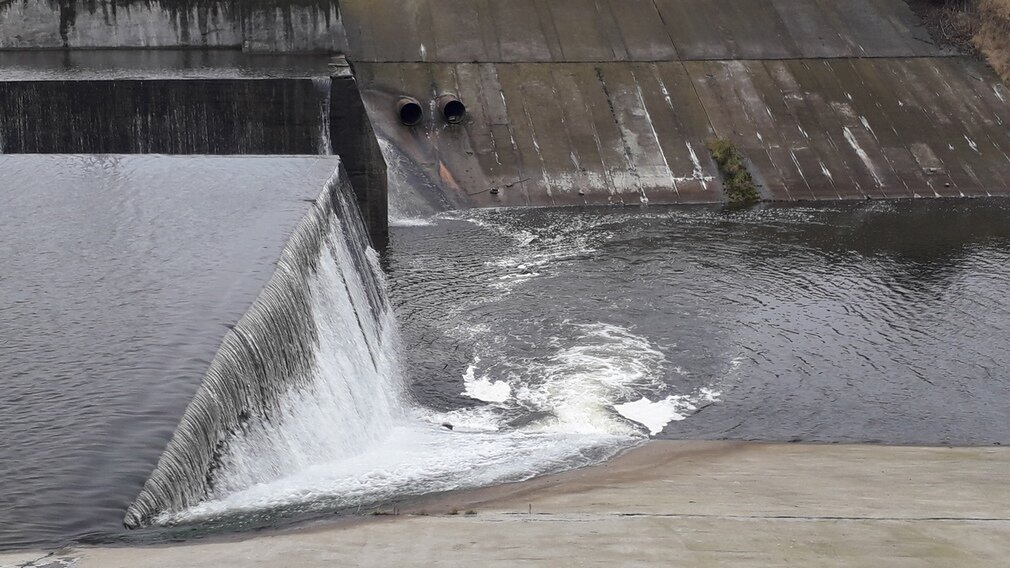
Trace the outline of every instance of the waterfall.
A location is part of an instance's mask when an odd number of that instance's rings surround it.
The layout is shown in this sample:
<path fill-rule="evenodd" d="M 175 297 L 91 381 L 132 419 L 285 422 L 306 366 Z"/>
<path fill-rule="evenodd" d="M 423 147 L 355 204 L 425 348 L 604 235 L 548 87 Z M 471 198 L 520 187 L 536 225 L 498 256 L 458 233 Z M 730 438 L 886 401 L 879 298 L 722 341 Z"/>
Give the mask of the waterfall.
<path fill-rule="evenodd" d="M 333 149 L 330 134 L 330 113 L 332 80 L 328 77 L 312 78 L 313 85 L 318 96 L 319 106 L 319 138 L 318 142 L 317 153 L 321 155 L 333 155 Z"/>
<path fill-rule="evenodd" d="M 341 166 L 293 232 L 270 279 L 246 314 L 225 336 L 202 383 L 150 478 L 126 513 L 124 523 L 131 528 L 150 525 L 160 515 L 181 511 L 205 500 L 282 477 L 287 472 L 359 453 L 388 433 L 401 415 L 396 330 L 376 252 L 371 248 L 348 181 Z"/>

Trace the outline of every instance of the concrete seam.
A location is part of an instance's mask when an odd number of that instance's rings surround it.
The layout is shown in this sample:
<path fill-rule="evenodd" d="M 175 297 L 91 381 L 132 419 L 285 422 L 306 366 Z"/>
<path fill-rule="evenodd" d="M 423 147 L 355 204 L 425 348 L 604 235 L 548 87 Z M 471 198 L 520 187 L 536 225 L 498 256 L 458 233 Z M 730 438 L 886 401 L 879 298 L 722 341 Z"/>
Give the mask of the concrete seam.
<path fill-rule="evenodd" d="M 802 61 L 866 59 L 887 60 L 947 59 L 970 58 L 962 54 L 953 53 L 937 55 L 904 55 L 860 56 L 846 55 L 842 56 L 794 57 L 747 58 L 735 57 L 703 57 L 648 59 L 629 59 L 629 61 L 588 59 L 537 61 L 503 60 L 475 61 L 471 60 L 458 60 L 454 59 L 421 61 L 417 60 L 365 59 L 355 59 L 360 63 L 388 63 L 393 64 L 426 63 L 438 64 L 463 63 L 525 64 L 535 63 L 548 64 L 573 64 L 580 63 L 593 64 L 622 63 L 626 62 L 637 63 L 651 63 L 723 61 Z"/>

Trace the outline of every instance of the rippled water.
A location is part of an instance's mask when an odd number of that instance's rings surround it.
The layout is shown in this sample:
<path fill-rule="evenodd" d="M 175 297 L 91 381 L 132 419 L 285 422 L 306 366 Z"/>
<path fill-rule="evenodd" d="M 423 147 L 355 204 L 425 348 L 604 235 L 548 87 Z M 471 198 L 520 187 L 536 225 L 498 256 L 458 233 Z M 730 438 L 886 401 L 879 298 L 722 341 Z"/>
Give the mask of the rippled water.
<path fill-rule="evenodd" d="M 444 216 L 425 226 L 413 221 L 395 229 L 388 262 L 394 297 L 407 341 L 415 396 L 444 410 L 493 412 L 499 421 L 628 419 L 661 437 L 915 444 L 989 444 L 1010 442 L 1008 362 L 1010 211 L 1005 201 L 909 201 L 810 207 L 770 207 L 750 212 L 726 214 L 709 208 L 683 209 L 482 211 Z"/>

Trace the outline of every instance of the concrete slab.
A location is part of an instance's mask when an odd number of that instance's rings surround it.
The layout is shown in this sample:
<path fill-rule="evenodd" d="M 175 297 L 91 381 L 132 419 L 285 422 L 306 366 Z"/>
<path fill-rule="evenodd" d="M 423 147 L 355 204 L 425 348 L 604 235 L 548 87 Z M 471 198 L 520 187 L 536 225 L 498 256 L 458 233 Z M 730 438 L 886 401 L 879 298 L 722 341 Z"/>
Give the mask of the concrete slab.
<path fill-rule="evenodd" d="M 855 566 L 999 566 L 1010 551 L 1010 448 L 949 448 L 666 441 L 652 442 L 600 466 L 509 485 L 430 498 L 403 508 L 399 516 L 371 517 L 358 523 L 315 527 L 235 542 L 206 542 L 168 548 L 113 549 L 85 548 L 60 553 L 77 560 L 76 567 L 123 568 L 149 564 L 180 567 L 219 566 L 516 566 Z"/>

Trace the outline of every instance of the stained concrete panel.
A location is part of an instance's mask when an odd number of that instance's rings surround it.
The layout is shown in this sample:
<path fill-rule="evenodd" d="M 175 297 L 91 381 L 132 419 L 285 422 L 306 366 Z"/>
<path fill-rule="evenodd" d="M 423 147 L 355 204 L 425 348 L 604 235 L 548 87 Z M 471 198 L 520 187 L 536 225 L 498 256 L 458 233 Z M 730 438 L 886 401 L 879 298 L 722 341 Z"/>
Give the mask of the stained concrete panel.
<path fill-rule="evenodd" d="M 673 41 L 657 11 L 653 0 L 608 0 L 606 3 L 617 25 L 624 50 L 625 59 L 638 61 L 665 60 L 679 60 Z"/>
<path fill-rule="evenodd" d="M 782 59 L 828 57 L 903 57 L 944 55 L 920 29 L 913 12 L 900 0 L 481 0 L 472 3 L 455 0 L 403 0 L 393 3 L 370 0 L 342 0 L 341 13 L 348 31 L 350 56 L 357 61 L 386 62 L 417 61 L 440 62 L 584 62 L 753 59 Z"/>
<path fill-rule="evenodd" d="M 340 19 L 337 0 L 276 0 L 256 3 L 237 0 L 155 0 L 140 2 L 133 0 L 97 0 L 85 3 L 26 0 L 0 3 L 0 49 L 103 48 L 165 48 L 170 47 L 241 48 L 247 51 L 342 51 L 347 43 Z"/>

